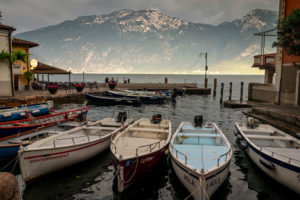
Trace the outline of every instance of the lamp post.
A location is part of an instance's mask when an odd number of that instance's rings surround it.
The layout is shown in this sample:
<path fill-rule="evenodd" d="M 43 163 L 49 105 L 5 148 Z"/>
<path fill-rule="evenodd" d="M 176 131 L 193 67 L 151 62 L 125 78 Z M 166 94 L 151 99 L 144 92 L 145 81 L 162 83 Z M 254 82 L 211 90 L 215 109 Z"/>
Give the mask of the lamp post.
<path fill-rule="evenodd" d="M 85 84 L 85 71 L 84 67 L 82 71 L 83 75 L 83 81 Z"/>
<path fill-rule="evenodd" d="M 207 63 L 207 59 L 208 53 L 206 52 L 204 53 L 200 53 L 199 56 L 200 58 L 203 54 L 205 57 L 205 87 L 206 89 L 208 84 L 207 73 L 208 68 Z"/>
<path fill-rule="evenodd" d="M 69 74 L 69 84 L 71 81 L 71 76 L 72 68 L 68 68 Z"/>

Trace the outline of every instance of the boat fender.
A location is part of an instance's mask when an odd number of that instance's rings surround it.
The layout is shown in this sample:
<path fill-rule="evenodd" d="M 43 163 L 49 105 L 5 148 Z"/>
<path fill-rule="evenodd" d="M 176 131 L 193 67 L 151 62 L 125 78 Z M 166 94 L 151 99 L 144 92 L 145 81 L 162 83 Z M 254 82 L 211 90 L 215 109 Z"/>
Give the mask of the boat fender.
<path fill-rule="evenodd" d="M 23 112 L 19 114 L 21 115 L 19 116 L 23 116 L 27 115 Z"/>
<path fill-rule="evenodd" d="M 273 170 L 275 169 L 275 165 L 271 162 L 262 158 L 260 158 L 259 161 L 262 165 L 268 169 Z"/>
<path fill-rule="evenodd" d="M 6 119 L 6 117 L 10 117 L 11 115 L 11 113 L 10 112 L 6 112 L 2 114 L 4 118 L 5 117 Z"/>
<path fill-rule="evenodd" d="M 33 109 L 32 113 L 37 113 L 41 111 L 38 109 L 34 110 Z"/>
<path fill-rule="evenodd" d="M 59 126 L 60 125 L 60 121 L 57 121 L 57 125 Z"/>
<path fill-rule="evenodd" d="M 164 155 L 168 155 L 169 154 L 169 150 L 167 148 L 164 153 L 166 154 Z"/>
<path fill-rule="evenodd" d="M 243 138 L 241 134 L 237 133 L 237 135 L 236 135 L 238 139 L 242 140 Z"/>
<path fill-rule="evenodd" d="M 126 160 L 125 166 L 128 167 L 130 166 L 130 160 L 128 160 L 127 162 Z"/>
<path fill-rule="evenodd" d="M 241 141 L 240 142 L 240 143 L 243 149 L 247 149 L 248 147 L 247 142 L 243 140 Z"/>

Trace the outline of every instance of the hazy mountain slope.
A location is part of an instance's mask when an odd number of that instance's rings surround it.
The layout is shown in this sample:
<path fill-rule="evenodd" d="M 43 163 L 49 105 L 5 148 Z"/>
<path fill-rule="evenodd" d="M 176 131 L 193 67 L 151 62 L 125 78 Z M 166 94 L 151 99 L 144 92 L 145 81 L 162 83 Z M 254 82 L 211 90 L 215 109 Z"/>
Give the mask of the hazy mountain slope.
<path fill-rule="evenodd" d="M 256 32 L 276 27 L 278 12 L 258 9 L 252 11 L 241 19 L 223 23 L 216 26 L 204 24 L 187 22 L 174 17 L 167 16 L 155 10 L 142 10 L 138 11 L 128 10 L 120 10 L 107 15 L 78 17 L 77 19 L 65 21 L 59 24 L 16 35 L 16 37 L 37 42 L 40 46 L 32 49 L 33 56 L 47 63 L 67 68 L 71 67 L 78 72 L 85 68 L 88 72 L 111 73 L 194 73 L 203 70 L 204 58 L 199 57 L 200 52 L 209 52 L 209 72 L 233 73 L 249 69 L 253 60 L 252 56 L 259 51 L 260 38 L 252 35 Z"/>

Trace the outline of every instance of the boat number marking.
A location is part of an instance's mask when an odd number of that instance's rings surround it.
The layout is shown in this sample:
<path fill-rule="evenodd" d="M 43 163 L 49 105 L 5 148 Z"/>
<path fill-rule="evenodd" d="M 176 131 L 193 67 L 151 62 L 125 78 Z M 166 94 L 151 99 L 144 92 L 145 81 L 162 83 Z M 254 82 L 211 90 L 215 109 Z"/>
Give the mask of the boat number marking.
<path fill-rule="evenodd" d="M 194 180 L 189 176 L 188 175 L 184 175 L 184 179 L 190 184 L 194 186 L 195 186 Z"/>
<path fill-rule="evenodd" d="M 221 182 L 220 177 L 219 176 L 218 178 L 216 178 L 211 181 L 210 182 L 208 186 L 208 187 L 212 187 L 217 184 L 220 184 Z"/>
<path fill-rule="evenodd" d="M 148 162 L 154 159 L 154 157 L 148 157 L 146 158 L 145 158 L 141 160 L 141 164 L 146 163 L 144 162 Z"/>
<path fill-rule="evenodd" d="M 66 153 L 64 154 L 53 156 L 48 155 L 50 154 L 45 155 L 45 157 L 36 159 L 30 160 L 30 163 L 40 162 L 45 161 L 57 159 L 62 158 L 68 157 L 69 155 L 69 153 Z"/>

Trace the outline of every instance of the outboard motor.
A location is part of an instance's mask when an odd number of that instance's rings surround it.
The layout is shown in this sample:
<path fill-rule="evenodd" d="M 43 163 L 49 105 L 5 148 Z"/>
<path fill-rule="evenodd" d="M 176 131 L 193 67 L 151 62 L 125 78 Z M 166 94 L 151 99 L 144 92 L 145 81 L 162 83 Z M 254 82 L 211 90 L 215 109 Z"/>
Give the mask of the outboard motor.
<path fill-rule="evenodd" d="M 80 122 L 82 122 L 86 120 L 86 118 L 87 112 L 82 112 L 82 110 L 80 114 L 77 114 L 79 115 L 75 118 Z M 66 114 L 65 118 L 67 119 L 68 117 Z"/>
<path fill-rule="evenodd" d="M 117 120 L 115 121 L 120 122 L 125 122 L 127 118 L 127 112 L 123 111 L 125 112 L 119 112 L 117 118 Z"/>
<path fill-rule="evenodd" d="M 194 121 L 195 127 L 201 127 L 203 123 L 203 116 L 202 115 L 198 115 L 194 117 Z"/>
<path fill-rule="evenodd" d="M 156 114 L 152 116 L 152 120 L 151 120 L 153 124 L 157 124 L 161 122 L 162 118 L 162 115 L 160 114 Z"/>

